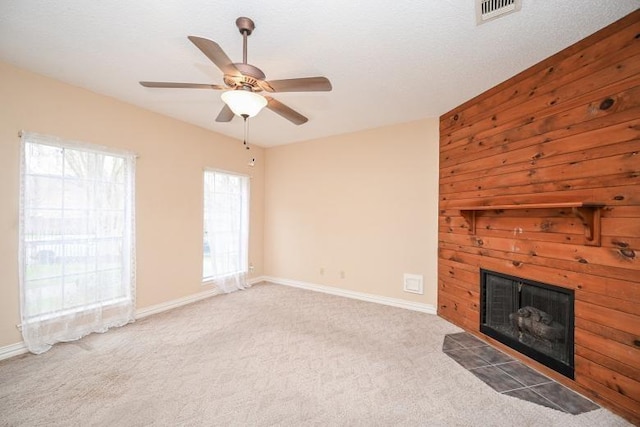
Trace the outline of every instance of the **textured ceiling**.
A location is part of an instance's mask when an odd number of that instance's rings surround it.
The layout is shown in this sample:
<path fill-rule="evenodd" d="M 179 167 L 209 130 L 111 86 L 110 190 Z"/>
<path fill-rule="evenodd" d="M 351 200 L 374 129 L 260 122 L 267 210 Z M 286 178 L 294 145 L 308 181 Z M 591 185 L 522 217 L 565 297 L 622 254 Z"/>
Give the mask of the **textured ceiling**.
<path fill-rule="evenodd" d="M 522 11 L 476 26 L 474 0 L 327 0 L 319 1 L 269 0 L 134 0 L 89 1 L 83 0 L 0 0 L 0 60 L 26 69 L 240 139 L 244 128 L 239 118 L 225 124 L 213 121 L 223 105 L 218 91 L 185 89 L 152 89 L 139 86 L 140 80 L 222 84 L 222 74 L 186 37 L 191 34 L 215 40 L 235 63 L 242 61 L 242 38 L 235 25 L 235 18 L 248 15 L 257 25 L 248 42 L 248 62 L 261 68 L 270 80 L 322 75 L 330 78 L 333 92 L 277 94 L 273 96 L 308 117 L 310 122 L 298 127 L 266 109 L 250 121 L 250 143 L 271 146 L 437 116 L 639 8 L 640 0 L 523 0 Z"/>

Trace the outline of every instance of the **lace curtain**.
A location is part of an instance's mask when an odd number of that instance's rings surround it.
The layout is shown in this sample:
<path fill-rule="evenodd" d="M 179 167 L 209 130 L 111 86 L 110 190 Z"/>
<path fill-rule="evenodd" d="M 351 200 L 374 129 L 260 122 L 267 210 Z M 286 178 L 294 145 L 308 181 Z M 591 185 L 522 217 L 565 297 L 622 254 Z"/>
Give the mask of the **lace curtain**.
<path fill-rule="evenodd" d="M 53 137 L 24 132 L 21 139 L 21 191 L 19 241 L 21 316 L 22 339 L 33 354 L 45 352 L 56 342 L 76 340 L 92 332 L 105 332 L 109 327 L 120 326 L 133 321 L 135 314 L 135 253 L 134 208 L 135 154 L 83 143 L 66 141 Z"/>
<path fill-rule="evenodd" d="M 248 264 L 248 255 L 249 177 L 223 172 L 206 170 L 204 174 L 204 243 L 203 280 L 214 283 L 222 292 L 228 293 L 249 287 L 247 282 Z"/>

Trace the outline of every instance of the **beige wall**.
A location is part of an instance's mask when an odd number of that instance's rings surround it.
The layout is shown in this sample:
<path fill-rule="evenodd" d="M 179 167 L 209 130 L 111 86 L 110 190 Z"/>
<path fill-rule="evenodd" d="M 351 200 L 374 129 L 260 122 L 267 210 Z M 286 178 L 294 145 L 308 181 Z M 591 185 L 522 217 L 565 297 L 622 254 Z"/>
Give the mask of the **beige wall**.
<path fill-rule="evenodd" d="M 0 347 L 22 341 L 15 324 L 20 323 L 18 273 L 19 130 L 25 130 L 125 149 L 138 152 L 136 188 L 137 226 L 137 303 L 138 310 L 208 290 L 201 285 L 202 169 L 212 167 L 252 175 L 250 262 L 255 266 L 251 277 L 269 276 L 337 287 L 342 289 L 436 305 L 437 265 L 438 119 L 431 119 L 268 149 L 253 147 L 250 155 L 257 158 L 256 167 L 248 167 L 248 156 L 239 141 L 72 86 L 0 63 L 0 172 Z M 402 273 L 424 274 L 425 295 L 403 293 Z"/>
<path fill-rule="evenodd" d="M 239 141 L 102 96 L 0 63 L 0 347 L 20 342 L 21 337 L 15 326 L 19 322 L 18 260 L 19 141 L 18 133 L 21 129 L 130 150 L 138 153 L 136 188 L 137 226 L 137 308 L 143 308 L 207 290 L 201 283 L 202 231 L 202 173 L 204 167 L 212 167 L 251 175 L 251 224 L 250 259 L 254 266 L 253 277 L 262 275 L 264 180 L 264 149 L 252 147 L 251 155 L 257 159 L 255 168 L 248 167 L 249 156 Z"/>
<path fill-rule="evenodd" d="M 268 276 L 342 288 L 348 290 L 436 305 L 437 281 L 438 166 L 438 119 L 428 119 L 420 121 L 266 149 L 265 236 L 265 271 Z M 425 295 L 408 294 L 403 291 L 403 273 L 424 274 Z"/>

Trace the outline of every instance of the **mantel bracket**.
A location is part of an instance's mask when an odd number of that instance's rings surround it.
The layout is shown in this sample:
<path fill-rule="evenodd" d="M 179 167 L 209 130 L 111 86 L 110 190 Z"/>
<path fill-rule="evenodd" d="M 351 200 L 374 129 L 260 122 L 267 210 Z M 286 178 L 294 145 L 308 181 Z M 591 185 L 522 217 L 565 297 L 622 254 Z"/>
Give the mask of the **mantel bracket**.
<path fill-rule="evenodd" d="M 591 246 L 601 246 L 601 206 L 584 206 L 582 207 L 573 207 L 572 210 L 575 215 L 580 219 L 585 229 L 585 244 Z"/>
<path fill-rule="evenodd" d="M 463 217 L 469 226 L 469 230 L 471 234 L 475 235 L 476 233 L 476 210 L 460 210 L 460 212 Z"/>

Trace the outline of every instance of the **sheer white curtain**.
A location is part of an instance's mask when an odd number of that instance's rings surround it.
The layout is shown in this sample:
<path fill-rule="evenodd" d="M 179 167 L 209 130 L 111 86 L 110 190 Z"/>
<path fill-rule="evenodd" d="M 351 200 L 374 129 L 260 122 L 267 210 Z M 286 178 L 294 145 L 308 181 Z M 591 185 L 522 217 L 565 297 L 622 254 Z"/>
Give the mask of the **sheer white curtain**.
<path fill-rule="evenodd" d="M 249 177 L 219 171 L 207 170 L 204 173 L 204 240 L 203 281 L 214 283 L 220 290 L 226 293 L 249 287 L 247 280 L 248 269 L 249 199 Z"/>
<path fill-rule="evenodd" d="M 55 342 L 75 340 L 92 332 L 103 332 L 114 326 L 120 326 L 133 321 L 135 313 L 135 255 L 134 208 L 135 154 L 79 142 L 66 141 L 53 137 L 23 132 L 21 140 L 21 191 L 19 240 L 21 315 L 21 326 L 23 338 L 29 350 L 34 353 L 46 352 Z"/>

